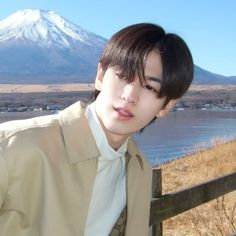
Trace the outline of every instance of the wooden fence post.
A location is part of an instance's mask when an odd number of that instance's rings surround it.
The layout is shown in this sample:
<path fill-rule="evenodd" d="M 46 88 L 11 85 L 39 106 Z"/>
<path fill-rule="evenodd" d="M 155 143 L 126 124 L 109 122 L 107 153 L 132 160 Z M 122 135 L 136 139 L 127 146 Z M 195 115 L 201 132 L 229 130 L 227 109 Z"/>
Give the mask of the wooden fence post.
<path fill-rule="evenodd" d="M 162 195 L 162 178 L 161 169 L 153 169 L 152 190 L 152 194 L 153 198 L 151 202 L 150 216 L 149 221 L 149 226 L 152 226 L 152 231 L 150 232 L 152 236 L 163 236 L 162 222 L 167 219 L 205 203 L 218 197 L 226 194 L 232 191 L 236 190 L 236 171 L 207 181 L 190 187 L 191 188 L 186 188 L 174 192 L 170 192 L 166 194 Z M 236 236 L 235 232 L 231 236 Z"/>
<path fill-rule="evenodd" d="M 160 168 L 156 168 L 158 169 L 153 169 L 152 182 L 152 197 L 154 198 L 158 198 L 162 196 L 162 173 Z M 159 223 L 152 226 L 152 236 L 163 236 L 163 231 L 162 222 Z"/>

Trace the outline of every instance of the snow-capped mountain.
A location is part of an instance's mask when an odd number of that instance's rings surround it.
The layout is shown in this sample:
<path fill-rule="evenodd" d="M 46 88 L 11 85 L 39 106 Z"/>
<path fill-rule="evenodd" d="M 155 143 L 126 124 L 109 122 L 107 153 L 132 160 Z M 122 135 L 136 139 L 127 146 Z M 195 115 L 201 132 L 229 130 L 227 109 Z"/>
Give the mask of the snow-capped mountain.
<path fill-rule="evenodd" d="M 101 47 L 104 43 L 104 39 L 97 36 L 77 26 L 51 11 L 37 10 L 26 9 L 24 10 L 18 11 L 0 22 L 0 44 L 8 44 L 13 41 L 18 40 L 28 40 L 34 42 L 40 46 L 45 47 L 68 47 L 75 46 L 79 43 L 83 43 L 92 46 L 96 46 Z"/>
<path fill-rule="evenodd" d="M 105 39 L 74 24 L 52 11 L 26 9 L 17 11 L 8 17 L 0 21 L 0 83 L 54 83 L 77 82 L 93 82 L 95 76 L 98 59 L 106 42 Z M 194 83 L 236 83 L 236 76 L 228 77 L 214 74 L 195 65 L 195 76 Z"/>
<path fill-rule="evenodd" d="M 26 78 L 34 81 L 34 76 L 43 78 L 45 75 L 48 81 L 43 82 L 53 82 L 57 76 L 69 78 L 78 82 L 93 80 L 98 59 L 107 39 L 105 39 L 74 24 L 62 17 L 51 11 L 26 9 L 20 10 L 11 15 L 0 22 L 0 82 L 4 82 L 4 78 L 11 76 Z"/>

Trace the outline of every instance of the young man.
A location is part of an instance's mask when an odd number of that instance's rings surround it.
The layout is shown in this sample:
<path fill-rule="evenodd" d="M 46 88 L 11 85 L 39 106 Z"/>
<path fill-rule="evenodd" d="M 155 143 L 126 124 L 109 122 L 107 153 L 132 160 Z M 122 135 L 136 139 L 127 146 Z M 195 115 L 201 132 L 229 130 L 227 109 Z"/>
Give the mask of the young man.
<path fill-rule="evenodd" d="M 177 99 L 183 95 L 189 87 L 193 77 L 193 61 L 188 48 L 183 40 L 179 36 L 172 34 L 167 34 L 160 26 L 144 23 L 129 26 L 116 33 L 108 42 L 98 64 L 95 86 L 94 102 L 86 106 L 80 102 L 75 103 L 58 114 L 19 121 L 8 122 L 0 125 L 0 235 L 9 236 L 15 235 L 20 236 L 96 236 L 119 235 L 134 236 L 143 236 L 148 234 L 149 211 L 151 196 L 151 169 L 132 140 L 131 135 L 136 132 L 141 130 L 158 117 L 163 117 L 175 103 Z M 122 218 L 126 226 L 122 230 Z"/>

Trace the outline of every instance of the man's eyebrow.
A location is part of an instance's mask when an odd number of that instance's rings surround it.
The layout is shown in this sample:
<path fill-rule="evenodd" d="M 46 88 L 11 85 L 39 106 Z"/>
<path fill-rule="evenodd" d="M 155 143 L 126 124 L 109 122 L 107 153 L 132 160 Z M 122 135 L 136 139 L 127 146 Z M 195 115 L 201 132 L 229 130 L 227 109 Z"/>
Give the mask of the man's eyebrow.
<path fill-rule="evenodd" d="M 149 80 L 160 83 L 161 85 L 162 83 L 162 79 L 160 78 L 148 76 L 146 76 L 146 80 Z"/>

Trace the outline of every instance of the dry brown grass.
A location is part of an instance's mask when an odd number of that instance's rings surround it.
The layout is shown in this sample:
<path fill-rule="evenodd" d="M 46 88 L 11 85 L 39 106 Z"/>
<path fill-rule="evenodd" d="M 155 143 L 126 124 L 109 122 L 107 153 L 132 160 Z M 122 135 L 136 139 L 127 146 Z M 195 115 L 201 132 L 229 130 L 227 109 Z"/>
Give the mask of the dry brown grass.
<path fill-rule="evenodd" d="M 228 173 L 236 171 L 236 139 L 227 143 L 222 144 L 221 140 L 217 140 L 214 147 L 185 157 L 162 165 L 163 181 L 163 192 L 165 193 L 176 190 L 206 181 L 210 179 L 224 175 Z M 226 236 L 233 232 L 236 232 L 236 190 L 219 198 L 204 204 L 198 207 L 167 220 L 163 222 L 164 232 L 164 236 L 200 236 L 198 235 L 207 236 Z"/>
<path fill-rule="evenodd" d="M 24 93 L 43 92 L 59 92 L 78 91 L 87 91 L 94 90 L 94 84 L 82 83 L 68 83 L 66 84 L 0 84 L 0 93 Z"/>
<path fill-rule="evenodd" d="M 211 85 L 207 85 L 197 84 L 192 84 L 190 87 L 190 91 L 202 91 L 206 90 L 210 91 L 223 90 L 234 90 L 236 89 L 236 85 L 234 84 L 225 84 L 221 85 L 219 84 L 213 85 L 215 84 Z"/>

